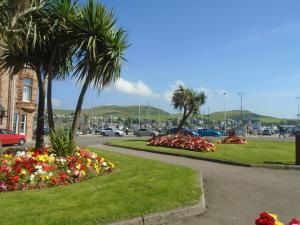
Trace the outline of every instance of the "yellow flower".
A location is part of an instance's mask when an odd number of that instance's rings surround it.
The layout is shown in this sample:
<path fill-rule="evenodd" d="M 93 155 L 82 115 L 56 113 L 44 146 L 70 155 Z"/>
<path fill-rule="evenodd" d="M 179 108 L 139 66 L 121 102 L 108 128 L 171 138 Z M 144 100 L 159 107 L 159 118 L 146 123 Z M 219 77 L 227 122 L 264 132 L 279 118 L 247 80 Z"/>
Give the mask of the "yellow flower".
<path fill-rule="evenodd" d="M 114 168 L 115 167 L 113 163 L 109 162 L 108 163 L 111 168 Z"/>
<path fill-rule="evenodd" d="M 20 173 L 21 175 L 25 175 L 26 174 L 26 170 L 24 169 L 22 169 Z"/>
<path fill-rule="evenodd" d="M 5 154 L 4 157 L 8 159 L 12 158 L 12 156 L 8 154 Z"/>
<path fill-rule="evenodd" d="M 85 174 L 87 173 L 83 170 L 81 170 L 82 177 L 83 176 L 87 175 Z"/>
<path fill-rule="evenodd" d="M 270 214 L 269 212 L 269 215 L 273 217 L 275 220 L 275 225 L 285 225 L 279 221 L 278 220 L 278 216 L 275 214 Z"/>
<path fill-rule="evenodd" d="M 80 169 L 81 165 L 80 163 L 75 166 L 77 167 L 75 168 Z"/>
<path fill-rule="evenodd" d="M 87 161 L 89 163 L 91 163 L 91 159 L 88 158 Z"/>

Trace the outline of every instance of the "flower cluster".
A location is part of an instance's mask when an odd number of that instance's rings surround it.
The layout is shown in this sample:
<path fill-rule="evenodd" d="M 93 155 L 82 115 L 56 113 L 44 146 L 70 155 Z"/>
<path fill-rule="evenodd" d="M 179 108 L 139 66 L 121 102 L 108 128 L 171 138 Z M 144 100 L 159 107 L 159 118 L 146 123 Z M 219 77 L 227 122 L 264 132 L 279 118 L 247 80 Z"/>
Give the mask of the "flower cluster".
<path fill-rule="evenodd" d="M 258 225 L 285 225 L 278 220 L 278 216 L 274 214 L 271 214 L 266 212 L 262 212 L 261 214 L 260 212 L 260 217 L 255 220 L 255 224 Z M 300 219 L 293 218 L 288 224 L 289 225 L 300 225 Z"/>
<path fill-rule="evenodd" d="M 113 163 L 107 162 L 104 158 L 99 156 L 95 153 L 85 149 L 76 148 L 74 154 L 67 157 L 56 157 L 56 154 L 51 153 L 51 149 L 44 148 L 35 150 L 33 149 L 18 151 L 7 151 L 0 155 L 0 192 L 5 192 L 9 191 L 22 190 L 36 189 L 60 185 L 65 185 L 85 180 L 95 176 L 101 175 L 105 173 L 111 172 L 114 167 Z"/>
<path fill-rule="evenodd" d="M 186 136 L 181 134 L 178 134 L 174 135 L 169 135 L 157 137 L 152 138 L 149 142 L 149 145 L 154 146 L 168 147 L 172 148 L 185 149 L 193 151 L 204 152 L 214 152 L 216 149 L 215 145 L 206 139 L 200 137 L 196 137 Z"/>
<path fill-rule="evenodd" d="M 246 144 L 248 143 L 247 140 L 236 135 L 229 135 L 229 136 L 223 139 L 218 141 L 217 143 L 220 144 Z"/>

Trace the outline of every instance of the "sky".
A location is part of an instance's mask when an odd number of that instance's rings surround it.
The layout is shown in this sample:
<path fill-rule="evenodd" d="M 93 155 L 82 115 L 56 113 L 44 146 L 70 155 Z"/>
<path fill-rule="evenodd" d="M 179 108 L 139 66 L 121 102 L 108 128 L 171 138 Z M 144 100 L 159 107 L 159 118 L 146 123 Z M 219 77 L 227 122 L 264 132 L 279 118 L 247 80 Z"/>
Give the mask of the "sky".
<path fill-rule="evenodd" d="M 224 92 L 226 92 L 225 104 L 226 110 L 241 108 L 239 92 L 244 92 L 243 99 L 243 108 L 261 114 L 286 118 L 296 118 L 297 110 L 297 98 L 300 94 L 300 0 L 243 0 L 136 0 L 103 0 L 99 1 L 108 8 L 113 10 L 118 20 L 117 25 L 125 29 L 128 35 L 128 40 L 131 45 L 125 52 L 126 63 L 122 67 L 121 79 L 101 92 L 90 88 L 85 97 L 84 108 L 103 105 L 127 105 L 140 104 L 160 107 L 170 112 L 175 112 L 169 100 L 177 84 L 183 84 L 187 87 L 200 91 L 205 91 L 208 97 L 206 104 L 199 109 L 204 113 L 224 110 Z M 76 86 L 73 80 L 54 82 L 53 99 L 55 108 L 62 108 L 71 109 L 75 108 L 81 85 Z"/>

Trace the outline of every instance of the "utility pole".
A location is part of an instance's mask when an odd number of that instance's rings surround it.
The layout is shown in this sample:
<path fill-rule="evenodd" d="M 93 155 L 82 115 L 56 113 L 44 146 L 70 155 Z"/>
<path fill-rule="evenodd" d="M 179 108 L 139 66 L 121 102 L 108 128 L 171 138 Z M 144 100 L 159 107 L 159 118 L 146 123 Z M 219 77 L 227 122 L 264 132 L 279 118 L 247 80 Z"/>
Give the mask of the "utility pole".
<path fill-rule="evenodd" d="M 241 110 L 240 108 L 241 112 L 241 123 L 242 133 L 244 134 L 243 119 L 243 98 L 244 92 L 239 92 L 238 94 L 240 95 L 241 101 Z"/>
<path fill-rule="evenodd" d="M 223 91 L 224 99 L 224 134 L 226 134 L 227 129 L 226 125 L 227 123 L 226 108 L 226 94 L 228 93 L 224 92 Z"/>

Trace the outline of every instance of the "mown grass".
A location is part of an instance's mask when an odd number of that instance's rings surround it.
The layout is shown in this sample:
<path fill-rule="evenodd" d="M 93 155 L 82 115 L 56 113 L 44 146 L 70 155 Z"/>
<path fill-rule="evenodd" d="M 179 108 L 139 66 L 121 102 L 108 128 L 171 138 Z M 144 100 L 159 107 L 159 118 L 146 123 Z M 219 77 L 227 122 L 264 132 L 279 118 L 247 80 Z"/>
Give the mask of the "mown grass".
<path fill-rule="evenodd" d="M 295 164 L 295 146 L 294 142 L 282 142 L 276 141 L 258 140 L 254 140 L 249 143 L 244 145 L 232 144 L 216 144 L 217 148 L 217 151 L 213 153 L 207 152 L 197 152 L 186 150 L 152 146 L 147 146 L 148 142 L 145 140 L 111 140 L 107 142 L 109 144 L 122 147 L 132 148 L 145 151 L 152 151 L 160 153 L 172 153 L 179 154 L 185 156 L 190 156 L 202 158 L 217 159 L 235 162 L 251 164 L 262 164 L 266 163 L 285 164 Z"/>
<path fill-rule="evenodd" d="M 55 225 L 106 224 L 115 221 L 133 218 L 141 215 L 159 211 L 162 211 L 198 202 L 201 191 L 199 188 L 197 172 L 187 168 L 144 159 L 111 152 L 95 150 L 96 152 L 116 164 L 116 169 L 113 173 L 99 177 L 94 178 L 84 182 L 61 187 L 56 187 L 47 189 L 18 192 L 0 193 L 0 225 L 14 225 L 18 224 L 27 225 Z"/>

